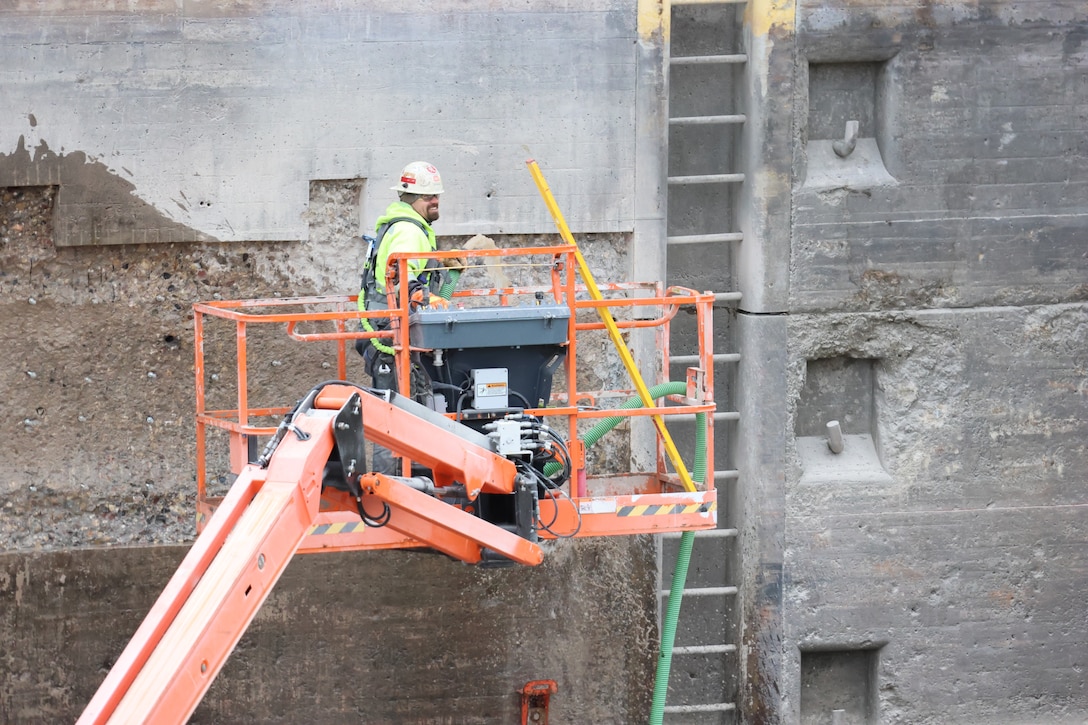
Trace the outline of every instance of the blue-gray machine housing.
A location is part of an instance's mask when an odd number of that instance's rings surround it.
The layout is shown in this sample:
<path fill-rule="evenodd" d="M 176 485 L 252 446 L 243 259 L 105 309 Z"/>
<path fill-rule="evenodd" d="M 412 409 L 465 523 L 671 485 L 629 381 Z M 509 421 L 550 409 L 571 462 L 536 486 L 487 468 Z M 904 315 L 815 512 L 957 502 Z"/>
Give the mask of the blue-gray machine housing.
<path fill-rule="evenodd" d="M 423 309 L 409 316 L 409 334 L 411 346 L 428 350 L 419 357 L 432 379 L 436 402 L 445 397 L 445 403 L 436 405 L 440 412 L 455 413 L 459 422 L 480 432 L 510 424 L 504 418 L 528 408 L 546 408 L 550 400 L 553 374 L 566 358 L 570 312 L 566 305 L 540 303 L 526 306 L 483 307 L 464 309 Z M 557 491 L 570 475 L 569 454 L 559 458 L 567 462 L 565 473 L 545 477 L 546 463 L 556 459 L 557 450 L 567 451 L 561 440 L 557 447 L 537 445 L 535 451 L 514 458 L 520 473 L 514 495 L 481 493 L 475 502 L 461 501 L 479 517 L 535 541 L 537 530 L 550 524 L 540 520 L 537 499 L 549 490 Z M 508 561 L 494 560 L 485 552 L 488 565 L 509 565 Z M 531 416 L 532 420 L 539 437 L 542 421 Z M 525 420 L 514 425 L 520 429 Z M 494 396 L 496 390 L 505 397 Z"/>
<path fill-rule="evenodd" d="M 409 319 L 410 342 L 413 347 L 431 349 L 432 353 L 423 355 L 424 364 L 435 384 L 435 392 L 446 396 L 446 412 L 457 413 L 460 420 L 471 426 L 473 422 L 493 420 L 514 409 L 545 408 L 550 400 L 553 374 L 565 359 L 570 311 L 565 304 L 533 304 L 522 306 L 485 307 L 462 309 L 427 309 L 414 312 Z M 494 381 L 497 370 L 506 370 L 508 389 L 508 405 L 496 407 L 477 397 L 475 386 L 478 371 L 482 380 Z"/>

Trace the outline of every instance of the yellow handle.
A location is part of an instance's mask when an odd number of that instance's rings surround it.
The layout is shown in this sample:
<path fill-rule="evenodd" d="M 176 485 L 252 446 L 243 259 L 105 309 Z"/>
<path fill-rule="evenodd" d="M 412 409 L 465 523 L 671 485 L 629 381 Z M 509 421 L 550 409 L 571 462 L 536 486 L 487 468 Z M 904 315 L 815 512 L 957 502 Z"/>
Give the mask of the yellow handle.
<path fill-rule="evenodd" d="M 529 169 L 565 243 L 574 247 L 580 273 L 592 298 L 598 302 L 603 298 L 587 265 L 535 160 L 527 160 Z M 656 407 L 629 350 L 621 337 L 619 329 L 609 309 L 604 306 L 597 309 L 608 331 L 609 336 L 617 350 L 638 392 L 644 407 L 651 408 Z M 689 473 L 666 428 L 662 416 L 656 414 L 651 417 L 664 444 L 667 455 L 678 473 L 685 490 L 691 492 L 696 490 Z"/>

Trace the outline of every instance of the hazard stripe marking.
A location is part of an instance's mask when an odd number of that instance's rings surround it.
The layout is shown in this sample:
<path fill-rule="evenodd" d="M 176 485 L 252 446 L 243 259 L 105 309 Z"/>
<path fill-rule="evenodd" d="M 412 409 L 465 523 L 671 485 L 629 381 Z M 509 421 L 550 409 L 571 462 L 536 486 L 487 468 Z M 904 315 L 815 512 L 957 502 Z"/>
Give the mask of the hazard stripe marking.
<path fill-rule="evenodd" d="M 624 506 L 619 508 L 617 515 L 621 517 L 671 515 L 707 513 L 716 510 L 716 503 L 700 503 L 695 504 L 651 505 Z"/>
<path fill-rule="evenodd" d="M 308 533 L 312 536 L 346 534 L 355 533 L 353 532 L 365 530 L 365 524 L 361 521 L 354 522 L 338 522 L 327 524 L 323 524 L 312 527 Z"/>

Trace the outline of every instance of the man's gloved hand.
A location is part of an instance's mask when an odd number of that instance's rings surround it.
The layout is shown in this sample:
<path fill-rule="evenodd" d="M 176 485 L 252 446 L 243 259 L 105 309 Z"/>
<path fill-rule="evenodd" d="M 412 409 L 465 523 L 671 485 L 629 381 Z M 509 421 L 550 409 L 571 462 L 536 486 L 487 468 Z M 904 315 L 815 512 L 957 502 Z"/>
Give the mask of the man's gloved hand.
<path fill-rule="evenodd" d="M 420 288 L 411 293 L 410 298 L 410 302 L 413 309 L 449 309 L 449 301 L 435 294 L 430 294 L 426 288 Z"/>
<path fill-rule="evenodd" d="M 467 263 L 465 258 L 459 257 L 456 257 L 443 260 L 445 266 L 448 270 L 463 273 L 467 268 Z"/>

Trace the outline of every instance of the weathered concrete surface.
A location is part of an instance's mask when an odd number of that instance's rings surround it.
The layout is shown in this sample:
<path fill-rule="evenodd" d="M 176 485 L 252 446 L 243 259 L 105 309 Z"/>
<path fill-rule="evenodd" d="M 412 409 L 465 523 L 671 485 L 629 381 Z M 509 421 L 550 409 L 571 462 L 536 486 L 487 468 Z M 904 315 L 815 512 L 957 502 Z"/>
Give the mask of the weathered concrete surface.
<path fill-rule="evenodd" d="M 805 651 L 878 649 L 877 686 L 879 722 L 930 725 L 949 723 L 1083 723 L 1086 710 L 1084 582 L 1088 569 L 1084 554 L 1088 540 L 1088 515 L 1084 506 L 907 510 L 895 506 L 851 514 L 814 506 L 786 520 L 791 553 L 786 600 L 789 641 Z M 828 722 L 831 710 L 853 704 L 841 698 L 844 682 L 817 694 L 810 709 L 791 702 L 791 722 Z"/>
<path fill-rule="evenodd" d="M 367 179 L 362 200 L 365 218 L 374 218 L 386 204 L 387 190 L 407 160 L 426 159 L 450 175 L 445 231 L 454 234 L 549 233 L 554 227 L 523 162 L 537 156 L 575 233 L 632 231 L 635 212 L 636 13 L 630 2 L 536 0 L 502 7 L 450 1 L 380 2 L 145 3 L 138 6 L 51 0 L 38 3 L 8 3 L 0 13 L 0 82 L 5 90 L 0 116 L 0 186 L 60 183 L 79 205 L 61 207 L 63 232 L 57 244 L 122 244 L 209 239 L 251 241 L 305 240 L 309 180 Z M 35 159 L 46 146 L 66 161 L 93 161 L 116 178 L 104 184 L 116 194 L 102 198 L 103 178 L 66 173 L 58 179 L 53 158 L 30 166 L 6 157 L 22 145 Z"/>
<path fill-rule="evenodd" d="M 786 560 L 783 627 L 786 660 L 781 679 L 790 721 L 818 722 L 834 708 L 852 706 L 843 690 L 828 687 L 804 701 L 798 663 L 806 651 L 877 650 L 876 693 L 880 723 L 1080 723 L 1088 710 L 1088 687 L 1084 675 L 1088 630 L 1082 594 L 1088 571 L 1088 513 L 1083 472 L 1088 462 L 1088 401 L 1084 385 L 1088 305 L 1069 304 L 1036 307 L 795 316 L 790 317 L 790 398 L 800 399 L 809 361 L 839 358 L 874 360 L 872 440 L 875 450 L 869 473 L 839 466 L 825 445 L 819 462 L 792 437 L 783 531 Z M 826 400 L 828 417 L 841 418 Z"/>
<path fill-rule="evenodd" d="M 308 242 L 55 248 L 52 243 L 51 188 L 6 192 L 0 211 L 0 307 L 7 322 L 0 329 L 0 341 L 8 364 L 0 368 L 0 383 L 10 415 L 0 421 L 0 433 L 8 443 L 0 453 L 4 502 L 0 509 L 0 541 L 10 548 L 188 541 L 194 536 L 195 453 L 193 431 L 194 391 L 192 302 L 211 299 L 354 293 L 363 251 L 357 239 L 359 187 L 352 182 L 315 183 L 306 219 L 315 228 Z M 287 406 L 336 368 L 334 346 L 292 343 L 279 331 L 279 340 L 253 346 L 249 372 L 254 399 Z M 206 346 L 209 405 L 233 408 L 234 328 L 208 324 Z M 602 280 L 625 278 L 629 238 L 608 236 L 584 241 L 585 253 Z M 586 390 L 612 386 L 622 379 L 622 366 L 601 335 L 587 341 Z M 497 237 L 508 246 L 555 243 L 552 237 Z M 360 358 L 350 355 L 348 379 L 365 381 Z M 611 455 L 614 470 L 625 448 L 594 450 L 598 458 Z M 473 270 L 465 283 L 490 285 L 487 275 Z M 446 237 L 443 246 L 465 241 Z"/>
<path fill-rule="evenodd" d="M 653 610 L 656 585 L 651 540 L 631 538 L 555 545 L 541 567 L 481 570 L 432 554 L 393 552 L 302 556 L 293 561 L 190 721 L 194 723 L 254 722 L 271 723 L 511 723 L 520 717 L 519 688 L 534 679 L 556 679 L 560 691 L 551 699 L 552 722 L 633 723 L 648 718 L 652 658 L 647 656 L 657 638 Z M 0 627 L 5 633 L 0 649 L 0 722 L 32 725 L 74 721 L 184 555 L 184 546 L 0 554 Z"/>
<path fill-rule="evenodd" d="M 192 229 L 172 220 L 162 212 L 136 195 L 134 185 L 99 161 L 88 159 L 84 152 L 55 153 L 44 139 L 32 150 L 26 147 L 25 137 L 20 136 L 17 146 L 10 154 L 0 154 L 0 176 L 9 187 L 56 188 L 53 210 L 55 233 L 53 243 L 58 247 L 85 245 L 191 242 L 218 242 L 214 236 Z"/>
<path fill-rule="evenodd" d="M 842 310 L 1056 303 L 1088 299 L 1088 258 L 1083 254 L 1088 215 L 1088 58 L 1084 47 L 1088 13 L 1081 4 L 991 1 L 975 3 L 801 3 L 798 36 L 794 213 L 790 298 L 793 311 Z M 810 189 L 804 182 L 814 171 L 810 150 L 815 139 L 832 137 L 822 126 L 842 129 L 853 105 L 853 115 L 870 114 L 872 130 L 862 135 L 875 136 L 892 183 L 871 182 L 853 156 L 833 161 L 847 180 L 836 188 Z M 849 74 L 861 90 L 808 82 L 824 67 L 871 69 L 871 75 Z"/>
<path fill-rule="evenodd" d="M 830 723 L 832 709 L 843 709 L 845 723 L 1081 723 L 1088 712 L 1084 673 L 1088 625 L 1080 600 L 1088 575 L 1084 554 L 1088 528 L 1085 369 L 1088 207 L 1085 136 L 1088 12 L 1082 4 L 1039 2 L 802 2 L 752 8 L 749 89 L 746 158 L 757 160 L 740 212 L 745 237 L 737 267 L 744 298 L 740 303 L 737 453 L 741 477 L 734 498 L 744 509 L 740 554 L 744 648 L 740 723 Z M 830 419 L 843 419 L 852 456 L 835 457 L 809 429 Z M 861 156 L 825 154 L 851 117 L 861 122 Z M 858 668 L 873 656 L 872 704 L 855 702 Z M 812 679 L 812 662 L 836 659 L 842 680 Z M 772 87 L 790 96 L 788 111 L 782 109 Z M 784 179 L 791 189 L 788 210 L 779 191 Z M 768 355 L 777 346 L 787 361 Z"/>
<path fill-rule="evenodd" d="M 746 237 L 735 254 L 669 253 L 668 276 L 701 287 L 732 278 L 745 293 L 725 349 L 743 353 L 730 389 L 743 416 L 719 450 L 733 453 L 742 479 L 725 489 L 727 519 L 742 531 L 733 562 L 742 614 L 740 723 L 812 722 L 826 717 L 836 695 L 802 701 L 804 653 L 876 652 L 876 709 L 868 720 L 901 723 L 1081 723 L 1085 720 L 1083 591 L 1085 430 L 1085 112 L 1088 21 L 1083 4 L 1048 0 L 771 2 L 751 1 L 740 47 L 694 44 L 692 52 L 745 51 L 750 58 L 742 92 L 710 77 L 714 93 L 678 92 L 695 112 L 737 110 L 749 119 L 733 148 L 702 151 L 706 139 L 686 138 L 669 162 L 739 163 L 748 179 L 738 194 L 671 206 L 677 232 L 713 231 L 716 219 L 734 219 Z M 660 56 L 656 38 L 636 36 L 629 6 L 540 2 L 499 19 L 443 1 L 424 22 L 384 4 L 373 6 L 376 27 L 346 6 L 265 5 L 268 15 L 196 4 L 154 6 L 165 28 L 137 12 L 90 12 L 57 3 L 4 11 L 4 87 L 17 91 L 0 122 L 8 153 L 44 149 L 106 165 L 121 193 L 141 199 L 184 228 L 238 243 L 57 248 L 52 234 L 5 237 L 1 280 L 8 332 L 0 341 L 12 361 L 0 383 L 12 398 L 3 526 L 17 546 L 49 546 L 100 531 L 115 541 L 188 533 L 188 442 L 178 431 L 191 411 L 185 315 L 194 298 L 352 290 L 360 253 L 349 240 L 384 191 L 386 175 L 418 152 L 467 182 L 443 200 L 445 233 L 552 230 L 524 173 L 525 145 L 539 158 L 575 231 L 597 230 L 607 269 L 623 273 L 638 244 L 660 244 L 661 199 L 641 207 L 632 200 L 664 194 L 651 141 L 660 135 L 652 91 L 669 80 L 637 63 Z M 868 447 L 851 476 L 836 476 L 831 459 L 814 475 L 794 437 L 836 397 L 805 394 L 804 375 L 850 381 L 832 374 L 843 359 L 858 359 L 874 385 L 841 396 L 864 431 L 845 431 Z M 408 121 L 373 103 L 375 84 L 412 65 L 422 37 L 444 41 L 426 60 L 437 74 L 407 74 Z M 831 144 L 843 112 L 859 102 L 865 164 L 809 152 L 811 143 Z M 475 588 L 453 576 L 500 621 L 512 621 L 524 585 Z M 282 681 L 253 651 L 252 668 L 219 697 L 233 704 Z M 343 658 L 331 657 L 317 672 L 322 701 L 358 706 L 335 683 Z M 47 689 L 52 660 L 11 680 L 20 697 Z M 519 23 L 549 27 L 527 51 L 518 32 L 493 39 Z M 823 177 L 847 179 L 841 188 L 810 183 L 813 161 L 830 165 Z M 320 83 L 304 73 L 263 78 L 283 63 L 297 71 L 323 70 Z M 440 698 L 446 693 L 425 675 L 411 685 Z M 432 591 L 422 582 L 397 595 L 414 602 Z M 627 676 L 596 671 L 602 693 Z M 489 672 L 526 674 L 494 655 Z M 30 88 L 8 80 L 30 65 Z M 47 175 L 13 183 L 63 185 Z M 182 107 L 204 114 L 185 128 Z M 662 267 L 659 248 L 639 268 Z M 503 65 L 514 46 L 528 61 Z M 369 54 L 350 52 L 356 31 Z M 136 113 L 136 140 L 122 133 Z M 729 92 L 735 108 L 710 103 Z"/>
<path fill-rule="evenodd" d="M 742 417 L 736 428 L 736 462 L 742 476 L 727 502 L 740 531 L 738 577 L 740 614 L 743 620 L 740 659 L 742 683 L 738 705 L 740 722 L 766 724 L 783 721 L 781 715 L 782 685 L 788 675 L 784 661 L 789 654 L 783 607 L 785 555 L 785 518 L 787 513 L 785 489 L 788 395 L 786 359 L 781 352 L 789 347 L 786 316 L 738 315 L 737 344 L 744 352 L 738 373 L 737 408 Z"/>

